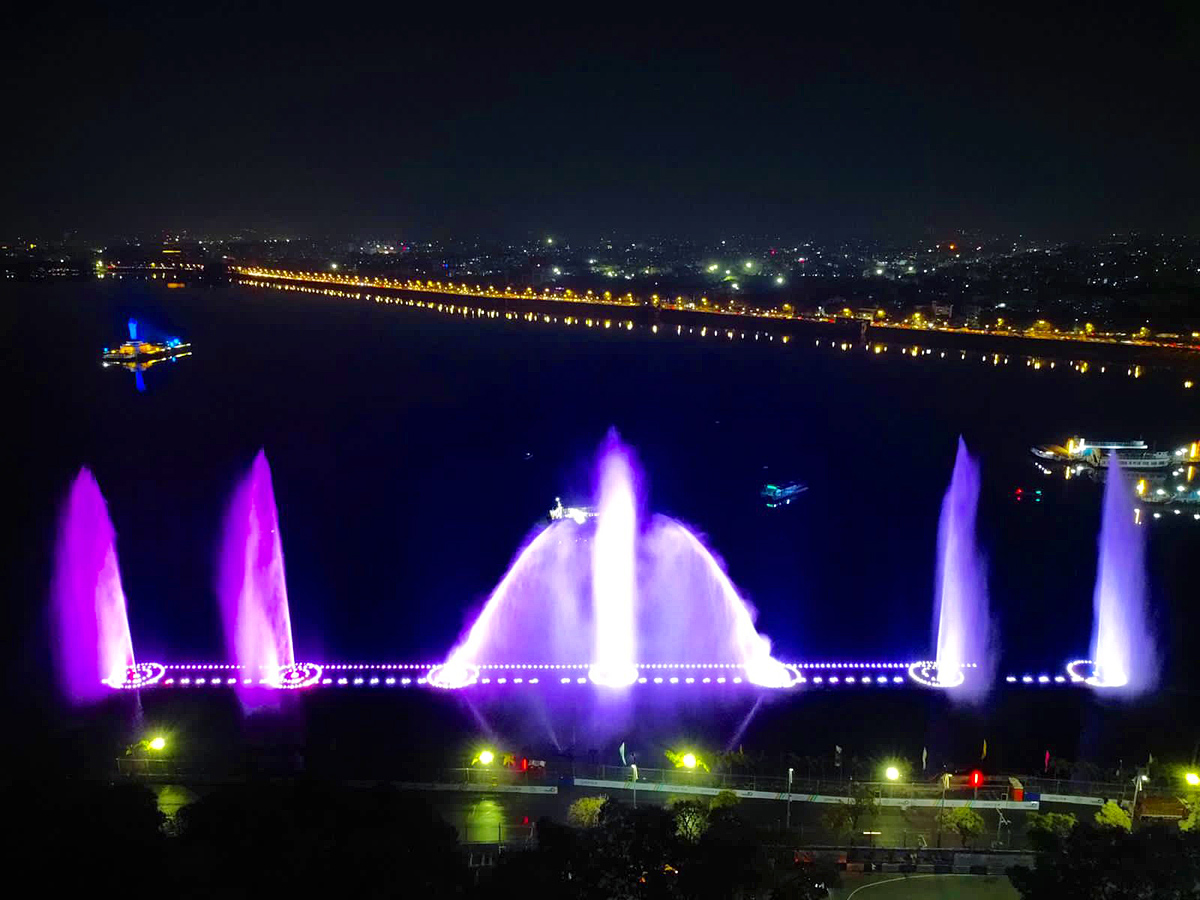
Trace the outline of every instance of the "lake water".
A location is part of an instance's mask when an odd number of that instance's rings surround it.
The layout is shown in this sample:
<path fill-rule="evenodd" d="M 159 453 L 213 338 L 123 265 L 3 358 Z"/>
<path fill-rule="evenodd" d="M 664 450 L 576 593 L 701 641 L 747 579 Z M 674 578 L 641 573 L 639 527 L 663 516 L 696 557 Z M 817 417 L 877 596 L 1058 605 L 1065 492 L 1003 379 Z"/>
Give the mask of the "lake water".
<path fill-rule="evenodd" d="M 913 659 L 929 655 L 936 525 L 960 433 L 982 462 L 979 532 L 989 561 L 991 601 L 1001 637 L 1001 672 L 1059 673 L 1066 660 L 1088 653 L 1100 486 L 1042 475 L 1027 448 L 1071 437 L 1142 438 L 1167 449 L 1200 437 L 1200 390 L 1184 390 L 1179 372 L 1150 370 L 1131 378 L 1124 363 L 1080 374 L 1064 360 L 1034 368 L 1018 357 L 998 365 L 979 352 L 875 353 L 856 346 L 705 337 L 454 316 L 430 311 L 240 287 L 164 291 L 140 283 L 11 287 L 0 294 L 6 333 L 13 505 L 21 526 L 9 609 L 18 667 L 45 672 L 44 608 L 58 505 L 81 464 L 93 468 L 114 519 L 136 653 L 140 659 L 213 660 L 223 656 L 213 584 L 220 525 L 230 493 L 261 446 L 270 458 L 279 507 L 297 658 L 314 660 L 427 661 L 441 659 L 553 501 L 588 502 L 594 452 L 611 425 L 636 449 L 645 476 L 647 508 L 677 517 L 699 531 L 724 562 L 783 659 Z M 1195 569 L 1200 527 L 1189 515 L 1147 526 L 1150 591 L 1170 689 L 1194 683 Z M 131 314 L 154 330 L 193 341 L 194 356 L 147 370 L 142 394 L 129 373 L 100 369 L 99 349 L 120 340 Z M 766 509 L 757 492 L 769 480 L 805 482 L 810 488 L 786 509 Z M 1016 502 L 1015 489 L 1043 490 L 1041 503 Z"/>

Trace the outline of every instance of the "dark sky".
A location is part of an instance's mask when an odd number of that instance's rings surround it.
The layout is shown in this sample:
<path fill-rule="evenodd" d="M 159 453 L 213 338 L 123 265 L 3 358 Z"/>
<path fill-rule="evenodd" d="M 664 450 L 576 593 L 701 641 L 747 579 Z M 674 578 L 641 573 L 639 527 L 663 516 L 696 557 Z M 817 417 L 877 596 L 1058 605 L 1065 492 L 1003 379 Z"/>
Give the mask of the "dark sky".
<path fill-rule="evenodd" d="M 83 16 L 27 13 L 9 21 L 3 95 L 7 123 L 0 236 L 175 229 L 219 231 L 251 227 L 293 234 L 369 233 L 411 239 L 456 235 L 593 237 L 605 233 L 711 238 L 743 231 L 801 237 L 852 234 L 909 236 L 961 228 L 1073 237 L 1113 230 L 1196 231 L 1200 224 L 1197 172 L 1198 3 L 1173 4 L 1071 5 L 1064 11 L 979 10 L 972 5 L 864 7 L 850 2 L 783 19 L 759 7 L 723 7 L 732 24 L 710 24 L 699 6 L 675 20 L 580 25 L 481 25 L 465 4 L 444 4 L 445 19 L 434 24 L 413 22 L 409 3 L 380 16 L 357 3 L 247 11 L 245 4 L 189 6 L 186 14 L 121 6 Z"/>

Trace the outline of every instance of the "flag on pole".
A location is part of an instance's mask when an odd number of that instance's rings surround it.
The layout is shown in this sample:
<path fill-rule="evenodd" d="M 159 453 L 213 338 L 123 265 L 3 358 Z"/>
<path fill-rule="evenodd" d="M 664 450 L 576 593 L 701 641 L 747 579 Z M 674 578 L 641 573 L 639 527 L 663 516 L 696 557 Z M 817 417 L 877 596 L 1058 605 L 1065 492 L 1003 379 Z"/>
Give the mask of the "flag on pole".
<path fill-rule="evenodd" d="M 927 748 L 923 748 L 922 755 L 922 768 L 924 772 L 927 768 Z"/>
<path fill-rule="evenodd" d="M 987 753 L 987 742 L 984 738 L 982 746 L 981 759 L 986 759 Z"/>
<path fill-rule="evenodd" d="M 835 745 L 835 759 L 834 761 L 835 767 L 841 767 L 842 761 L 842 747 L 839 745 Z"/>
<path fill-rule="evenodd" d="M 627 765 L 626 759 L 625 746 L 625 742 L 622 742 L 619 747 L 619 753 L 622 765 Z"/>
<path fill-rule="evenodd" d="M 1050 761 L 1050 751 L 1046 749 L 1044 760 L 1044 772 L 1048 772 L 1049 765 Z"/>

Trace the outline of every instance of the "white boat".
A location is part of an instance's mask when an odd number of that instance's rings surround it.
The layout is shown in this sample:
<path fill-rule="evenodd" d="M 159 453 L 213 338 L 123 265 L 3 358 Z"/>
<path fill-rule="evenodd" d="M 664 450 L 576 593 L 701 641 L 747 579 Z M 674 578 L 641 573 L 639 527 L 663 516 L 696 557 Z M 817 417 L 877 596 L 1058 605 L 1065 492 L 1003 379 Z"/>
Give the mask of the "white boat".
<path fill-rule="evenodd" d="M 1114 452 L 1119 459 L 1122 468 L 1138 470 L 1166 468 L 1172 461 L 1171 453 L 1164 451 L 1151 451 L 1144 441 L 1092 441 L 1075 437 L 1068 440 L 1065 447 L 1056 445 L 1040 445 L 1031 448 L 1031 453 L 1038 458 L 1058 462 L 1080 462 L 1098 468 L 1108 468 Z"/>

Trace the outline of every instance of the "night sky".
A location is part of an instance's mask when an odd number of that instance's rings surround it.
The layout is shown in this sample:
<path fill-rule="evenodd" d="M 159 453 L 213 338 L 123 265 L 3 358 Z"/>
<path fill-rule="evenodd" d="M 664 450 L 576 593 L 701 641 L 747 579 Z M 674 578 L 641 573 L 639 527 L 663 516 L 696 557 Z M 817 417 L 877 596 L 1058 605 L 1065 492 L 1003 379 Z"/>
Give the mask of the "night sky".
<path fill-rule="evenodd" d="M 61 17 L 26 11 L 8 20 L 3 96 L 8 126 L 0 202 L 0 237 L 150 233 L 179 229 L 219 235 L 251 228 L 289 235 L 369 234 L 404 239 L 552 234 L 579 241 L 609 234 L 713 239 L 739 232 L 819 239 L 845 235 L 911 237 L 962 229 L 1070 238 L 1120 230 L 1193 231 L 1200 226 L 1196 108 L 1200 14 L 1196 3 L 1069 6 L 1065 12 L 893 6 L 774 19 L 763 7 L 727 7 L 722 17 L 740 24 L 708 25 L 700 6 L 673 20 L 612 23 L 573 26 L 481 24 L 464 5 L 444 5 L 441 23 L 416 23 L 407 3 L 381 15 L 355 4 L 248 11 L 243 4 L 190 6 L 185 14 L 125 7 Z"/>

